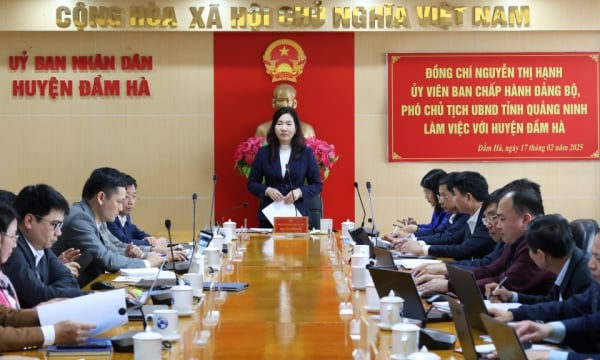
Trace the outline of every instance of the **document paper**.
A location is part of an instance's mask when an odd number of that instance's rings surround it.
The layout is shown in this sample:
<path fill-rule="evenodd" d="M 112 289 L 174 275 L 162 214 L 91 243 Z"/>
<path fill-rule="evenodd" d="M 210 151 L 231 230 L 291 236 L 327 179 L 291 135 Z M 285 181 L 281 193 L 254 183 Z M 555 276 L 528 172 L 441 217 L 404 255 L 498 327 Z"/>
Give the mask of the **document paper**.
<path fill-rule="evenodd" d="M 95 336 L 113 328 L 120 326 L 128 322 L 125 299 L 125 289 L 114 290 L 94 293 L 38 306 L 37 309 L 41 326 L 52 325 L 60 321 L 69 320 L 77 322 L 95 324 L 96 327 L 91 331 L 91 336 Z"/>
<path fill-rule="evenodd" d="M 278 202 L 273 202 L 267 206 L 262 210 L 263 213 L 271 223 L 274 226 L 274 217 L 298 217 L 302 215 L 296 208 L 292 203 L 287 205 L 282 201 Z"/>

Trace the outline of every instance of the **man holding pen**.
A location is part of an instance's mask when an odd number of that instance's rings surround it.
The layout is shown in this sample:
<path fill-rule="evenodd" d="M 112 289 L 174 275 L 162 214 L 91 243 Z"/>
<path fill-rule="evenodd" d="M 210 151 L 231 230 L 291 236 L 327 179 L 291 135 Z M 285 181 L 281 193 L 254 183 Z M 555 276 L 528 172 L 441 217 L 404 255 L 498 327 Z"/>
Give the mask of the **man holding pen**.
<path fill-rule="evenodd" d="M 557 275 L 553 288 L 547 293 L 543 295 L 532 295 L 508 290 L 502 287 L 502 282 L 489 294 L 492 301 L 513 302 L 528 304 L 566 299 L 575 294 L 585 291 L 592 284 L 592 278 L 587 263 L 587 259 L 582 250 L 576 247 L 572 232 L 569 223 L 563 216 L 553 214 L 540 216 L 531 221 L 528 227 L 525 240 L 529 248 L 529 254 L 532 259 L 540 268 L 545 269 Z M 493 283 L 485 286 L 487 291 L 492 288 Z"/>
<path fill-rule="evenodd" d="M 529 255 L 529 248 L 525 240 L 525 233 L 530 222 L 536 217 L 543 214 L 544 210 L 539 185 L 526 179 L 519 179 L 507 185 L 498 205 L 498 228 L 505 245 L 500 257 L 488 265 L 476 268 L 472 270 L 483 293 L 490 295 L 492 290 L 496 289 L 500 280 L 506 278 L 503 286 L 511 290 L 532 294 L 542 295 L 548 293 L 554 283 L 555 275 L 549 271 L 539 268 Z"/>

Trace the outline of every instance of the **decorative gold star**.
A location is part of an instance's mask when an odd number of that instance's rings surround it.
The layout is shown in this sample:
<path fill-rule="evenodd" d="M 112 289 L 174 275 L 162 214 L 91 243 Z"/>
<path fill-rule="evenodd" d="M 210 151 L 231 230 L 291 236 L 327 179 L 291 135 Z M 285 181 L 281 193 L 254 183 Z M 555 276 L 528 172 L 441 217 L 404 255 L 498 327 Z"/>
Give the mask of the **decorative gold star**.
<path fill-rule="evenodd" d="M 281 56 L 287 56 L 289 51 L 289 49 L 284 46 L 280 49 L 280 52 Z"/>

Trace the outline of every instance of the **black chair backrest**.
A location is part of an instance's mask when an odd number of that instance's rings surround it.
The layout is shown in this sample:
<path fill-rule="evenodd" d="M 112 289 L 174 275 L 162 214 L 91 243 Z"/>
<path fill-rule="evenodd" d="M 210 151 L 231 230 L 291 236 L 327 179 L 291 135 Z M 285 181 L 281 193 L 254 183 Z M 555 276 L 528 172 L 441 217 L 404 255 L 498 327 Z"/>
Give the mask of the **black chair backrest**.
<path fill-rule="evenodd" d="M 570 222 L 573 233 L 575 242 L 577 246 L 585 253 L 589 253 L 594 239 L 598 231 L 599 226 L 596 220 L 592 219 L 576 219 Z"/>

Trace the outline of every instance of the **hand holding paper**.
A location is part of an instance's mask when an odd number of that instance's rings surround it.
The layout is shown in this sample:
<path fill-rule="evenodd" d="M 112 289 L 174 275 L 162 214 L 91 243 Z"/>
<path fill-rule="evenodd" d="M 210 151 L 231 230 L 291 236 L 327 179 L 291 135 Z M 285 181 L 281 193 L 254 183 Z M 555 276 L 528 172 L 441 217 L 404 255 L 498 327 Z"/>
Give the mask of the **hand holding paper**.
<path fill-rule="evenodd" d="M 38 315 L 40 322 L 40 326 L 53 325 L 62 321 L 69 320 L 85 324 L 92 324 L 97 327 L 90 331 L 89 336 L 94 336 L 116 327 L 126 324 L 128 320 L 126 312 L 125 293 L 124 289 L 115 290 L 95 293 L 48 304 L 37 307 Z"/>

